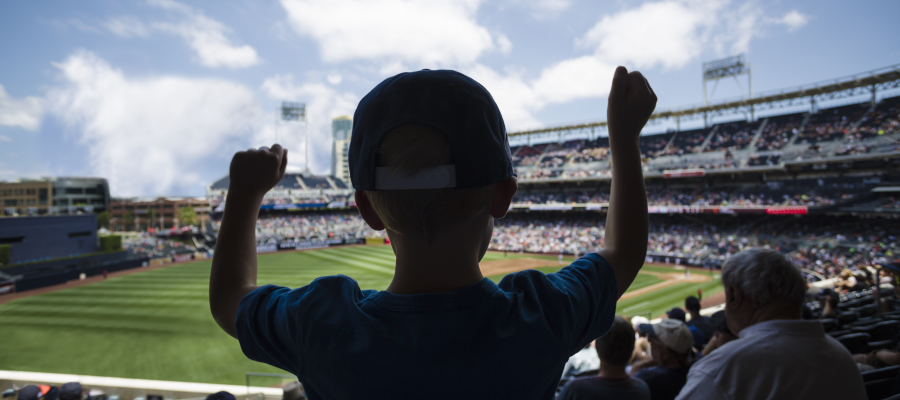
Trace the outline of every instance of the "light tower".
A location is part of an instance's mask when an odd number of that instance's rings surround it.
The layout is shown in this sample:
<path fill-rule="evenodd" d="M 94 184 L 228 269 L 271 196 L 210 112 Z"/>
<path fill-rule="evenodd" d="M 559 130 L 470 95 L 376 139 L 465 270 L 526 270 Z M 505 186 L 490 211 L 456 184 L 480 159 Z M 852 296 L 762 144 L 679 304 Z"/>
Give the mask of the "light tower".
<path fill-rule="evenodd" d="M 286 121 L 298 121 L 302 120 L 304 122 L 305 130 L 305 148 L 306 152 L 305 159 L 305 168 L 306 172 L 309 172 L 309 134 L 308 121 L 305 108 L 305 103 L 283 101 L 281 108 L 281 120 Z"/>
<path fill-rule="evenodd" d="M 752 98 L 753 91 L 751 66 L 745 59 L 743 53 L 735 56 L 713 61 L 703 63 L 703 91 L 704 105 L 708 105 L 707 89 L 706 85 L 708 81 L 714 81 L 714 85 L 712 91 L 709 95 L 709 99 L 713 98 L 719 80 L 724 78 L 733 77 L 739 88 L 744 98 Z M 740 82 L 737 75 L 748 75 L 749 97 Z"/>
<path fill-rule="evenodd" d="M 719 80 L 724 78 L 733 77 L 741 92 L 743 100 L 752 98 L 753 91 L 751 66 L 746 60 L 743 54 L 737 55 L 718 60 L 703 63 L 703 97 L 705 106 L 709 104 L 709 100 L 714 96 Z M 737 76 L 746 74 L 748 78 L 749 96 L 741 84 Z M 707 81 L 715 81 L 711 92 L 707 98 Z M 754 120 L 753 105 L 750 105 L 750 111 L 749 120 Z M 704 114 L 704 127 L 708 127 L 709 121 L 706 114 Z"/>

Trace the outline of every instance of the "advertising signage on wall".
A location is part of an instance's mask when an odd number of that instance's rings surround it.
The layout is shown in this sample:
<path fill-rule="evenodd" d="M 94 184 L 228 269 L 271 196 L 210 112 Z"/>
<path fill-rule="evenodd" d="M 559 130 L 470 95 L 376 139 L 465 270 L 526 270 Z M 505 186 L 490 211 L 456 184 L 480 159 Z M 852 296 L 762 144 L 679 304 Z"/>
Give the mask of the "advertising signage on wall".
<path fill-rule="evenodd" d="M 365 243 L 365 238 L 347 238 L 345 239 L 308 240 L 287 240 L 277 243 L 270 243 L 257 245 L 257 253 L 266 253 L 279 251 L 320 248 L 342 245 L 361 244 Z"/>

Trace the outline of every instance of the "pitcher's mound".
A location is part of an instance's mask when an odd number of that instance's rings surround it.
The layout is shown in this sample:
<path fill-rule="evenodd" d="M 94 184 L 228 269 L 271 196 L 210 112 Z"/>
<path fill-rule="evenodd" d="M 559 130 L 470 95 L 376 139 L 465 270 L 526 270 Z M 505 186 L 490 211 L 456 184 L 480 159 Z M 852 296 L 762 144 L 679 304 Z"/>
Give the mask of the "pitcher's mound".
<path fill-rule="evenodd" d="M 482 273 L 485 277 L 515 272 L 527 269 L 531 269 L 548 266 L 557 266 L 562 267 L 569 264 L 559 264 L 555 261 L 535 258 L 512 258 L 508 259 L 481 262 L 479 266 Z"/>

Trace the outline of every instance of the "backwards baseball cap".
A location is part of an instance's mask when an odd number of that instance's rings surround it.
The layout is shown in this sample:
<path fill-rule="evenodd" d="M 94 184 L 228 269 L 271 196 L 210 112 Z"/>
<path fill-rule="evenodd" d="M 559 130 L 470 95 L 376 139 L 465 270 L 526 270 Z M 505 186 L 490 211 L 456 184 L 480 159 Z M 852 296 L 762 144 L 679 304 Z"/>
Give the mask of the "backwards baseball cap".
<path fill-rule="evenodd" d="M 361 100 L 355 112 L 348 158 L 352 186 L 358 190 L 423 189 L 477 187 L 500 182 L 514 175 L 506 129 L 499 109 L 489 92 L 474 80 L 458 72 L 449 70 L 420 70 L 396 75 L 381 82 Z M 449 142 L 453 164 L 418 172 L 410 176 L 403 174 L 390 175 L 390 168 L 377 167 L 377 152 L 382 139 L 389 130 L 405 124 L 417 124 L 427 126 L 441 132 Z"/>
<path fill-rule="evenodd" d="M 662 342 L 665 346 L 679 354 L 685 354 L 690 351 L 693 341 L 690 330 L 686 324 L 675 319 L 664 319 L 656 324 L 642 324 L 638 326 L 638 331 L 647 334 L 648 338 L 654 338 Z"/>

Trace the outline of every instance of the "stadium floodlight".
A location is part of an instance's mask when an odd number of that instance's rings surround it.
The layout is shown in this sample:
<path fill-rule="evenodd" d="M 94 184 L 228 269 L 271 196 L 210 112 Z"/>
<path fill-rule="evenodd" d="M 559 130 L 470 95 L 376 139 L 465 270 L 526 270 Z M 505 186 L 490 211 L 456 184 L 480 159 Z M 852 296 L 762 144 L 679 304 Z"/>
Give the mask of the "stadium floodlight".
<path fill-rule="evenodd" d="M 281 120 L 286 121 L 303 121 L 305 129 L 305 145 L 306 155 L 305 157 L 306 171 L 309 171 L 309 125 L 306 113 L 306 107 L 305 103 L 284 101 L 283 100 L 281 108 Z M 280 142 L 280 129 L 276 128 L 276 141 Z"/>
<path fill-rule="evenodd" d="M 708 100 L 712 98 L 715 92 L 719 80 L 725 78 L 733 77 L 737 83 L 741 91 L 743 97 L 748 97 L 738 78 L 739 75 L 747 74 L 748 78 L 749 92 L 750 99 L 753 95 L 752 86 L 752 75 L 750 63 L 745 58 L 743 54 L 737 55 L 718 60 L 703 63 L 703 91 L 704 105 L 708 105 Z M 715 81 L 711 94 L 707 98 L 707 92 L 706 83 L 709 81 Z"/>
<path fill-rule="evenodd" d="M 305 103 L 283 101 L 281 109 L 281 116 L 282 120 L 287 121 L 291 121 L 306 120 L 306 107 Z"/>

